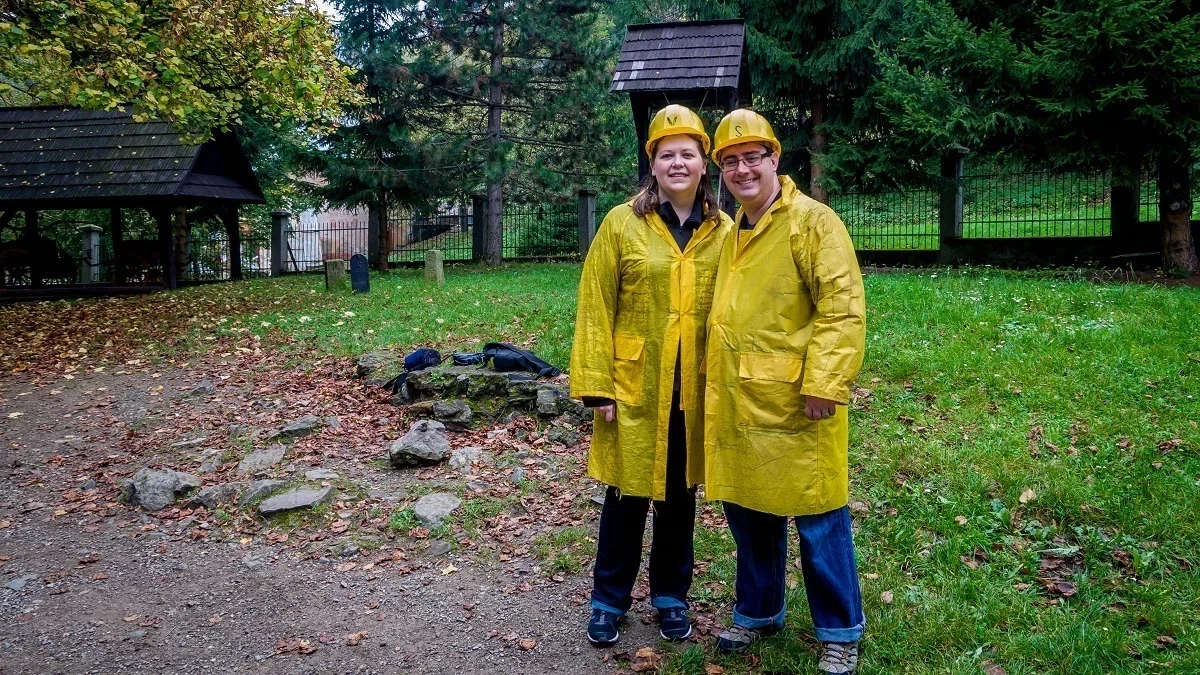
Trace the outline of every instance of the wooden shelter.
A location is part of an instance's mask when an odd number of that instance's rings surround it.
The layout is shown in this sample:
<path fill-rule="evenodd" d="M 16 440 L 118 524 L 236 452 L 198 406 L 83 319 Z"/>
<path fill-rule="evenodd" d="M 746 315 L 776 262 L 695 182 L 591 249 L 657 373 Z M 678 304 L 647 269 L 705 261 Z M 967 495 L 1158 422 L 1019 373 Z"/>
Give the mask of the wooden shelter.
<path fill-rule="evenodd" d="M 110 209 L 109 232 L 116 271 L 111 284 L 122 285 L 132 264 L 155 267 L 155 279 L 168 289 L 178 286 L 182 264 L 186 264 L 190 240 L 188 213 L 220 216 L 228 237 L 230 278 L 241 278 L 241 235 L 238 225 L 238 205 L 264 202 L 262 191 L 236 137 L 231 133 L 220 134 L 204 144 L 187 144 L 170 124 L 160 121 L 136 122 L 130 110 L 84 110 L 60 107 L 0 108 L 0 232 L 21 212 L 25 219 L 21 236 L 1 242 L 0 263 L 19 264 L 29 273 L 29 285 L 37 287 L 46 278 L 63 278 L 63 250 L 45 237 L 39 227 L 39 212 L 72 209 Z M 153 242 L 125 241 L 121 209 L 145 209 L 157 222 L 157 239 Z"/>
<path fill-rule="evenodd" d="M 639 145 L 639 180 L 649 172 L 649 160 L 644 151 L 650 119 L 656 111 L 669 104 L 682 104 L 697 110 L 705 108 L 721 108 L 725 113 L 751 103 L 751 89 L 746 54 L 745 26 L 741 20 L 660 23 L 635 25 L 628 27 L 610 89 L 629 93 Z"/>

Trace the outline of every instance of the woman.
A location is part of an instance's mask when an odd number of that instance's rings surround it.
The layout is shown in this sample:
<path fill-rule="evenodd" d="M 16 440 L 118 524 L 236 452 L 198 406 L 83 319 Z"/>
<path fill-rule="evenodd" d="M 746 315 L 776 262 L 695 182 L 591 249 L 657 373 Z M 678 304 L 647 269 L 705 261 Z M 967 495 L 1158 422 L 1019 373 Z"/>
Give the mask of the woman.
<path fill-rule="evenodd" d="M 649 566 L 651 604 L 658 609 L 661 636 L 676 641 L 691 635 L 686 598 L 692 580 L 695 485 L 703 479 L 703 380 L 699 365 L 705 351 L 705 329 L 719 254 L 733 223 L 720 209 L 705 172 L 709 140 L 699 116 L 685 107 L 671 104 L 654 115 L 645 149 L 651 160 L 650 175 L 632 200 L 608 212 L 589 251 L 581 277 L 571 370 L 571 395 L 596 410 L 588 474 L 608 486 L 601 516 L 587 639 L 597 646 L 612 645 L 619 637 L 618 625 L 631 605 L 631 592 L 639 569 L 646 514 L 653 500 L 653 540 Z"/>

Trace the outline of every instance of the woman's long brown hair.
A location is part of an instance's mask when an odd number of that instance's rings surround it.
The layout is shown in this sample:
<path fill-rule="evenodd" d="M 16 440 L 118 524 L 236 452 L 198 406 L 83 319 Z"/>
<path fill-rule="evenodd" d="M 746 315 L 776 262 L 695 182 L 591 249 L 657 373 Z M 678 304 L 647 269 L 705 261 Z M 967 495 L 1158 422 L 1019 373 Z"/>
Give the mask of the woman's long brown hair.
<path fill-rule="evenodd" d="M 648 213 L 656 212 L 661 202 L 657 180 L 652 173 L 648 173 L 632 200 L 634 213 L 640 217 L 645 217 Z M 706 172 L 701 178 L 697 190 L 697 198 L 701 203 L 702 222 L 719 219 L 720 206 Z M 651 163 L 653 163 L 653 153 L 657 151 L 657 143 L 651 154 Z"/>

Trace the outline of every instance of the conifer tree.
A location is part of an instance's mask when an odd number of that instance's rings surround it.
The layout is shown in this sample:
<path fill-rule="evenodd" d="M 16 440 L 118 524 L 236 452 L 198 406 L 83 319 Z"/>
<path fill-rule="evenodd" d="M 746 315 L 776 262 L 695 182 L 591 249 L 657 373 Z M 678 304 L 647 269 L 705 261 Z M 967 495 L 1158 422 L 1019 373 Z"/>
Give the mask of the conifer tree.
<path fill-rule="evenodd" d="M 489 265 L 501 262 L 504 197 L 505 186 L 517 180 L 535 189 L 551 187 L 560 178 L 579 174 L 581 167 L 603 165 L 603 157 L 595 154 L 603 145 L 604 125 L 596 125 L 598 108 L 606 102 L 609 64 L 615 44 L 599 22 L 601 17 L 595 0 L 430 0 L 424 4 L 423 27 L 429 32 L 412 67 L 414 77 L 430 95 L 439 99 L 437 120 L 428 120 L 436 134 L 463 142 L 467 163 L 481 167 L 487 192 L 488 208 L 484 254 Z"/>
<path fill-rule="evenodd" d="M 1194 150 L 1200 143 L 1200 18 L 1191 0 L 1043 0 L 981 3 L 976 0 L 905 0 L 906 39 L 882 59 L 882 74 L 876 88 L 881 108 L 896 131 L 893 140 L 918 152 L 957 142 L 985 152 L 1001 152 L 1025 160 L 1065 168 L 1111 170 L 1118 182 L 1134 182 L 1144 161 L 1156 164 L 1160 199 L 1162 264 L 1165 268 L 1200 272 L 1190 225 Z"/>
<path fill-rule="evenodd" d="M 341 17 L 336 27 L 341 57 L 357 69 L 356 78 L 367 96 L 364 104 L 347 111 L 344 123 L 307 154 L 304 164 L 310 170 L 321 175 L 326 183 L 316 190 L 324 200 L 347 206 L 365 205 L 378 233 L 378 256 L 372 263 L 379 269 L 387 269 L 392 240 L 388 221 L 398 207 L 433 208 L 437 199 L 453 193 L 453 186 L 467 167 L 458 158 L 454 148 L 434 137 L 413 117 L 431 106 L 427 93 L 412 76 L 411 65 L 429 32 L 424 27 L 421 3 L 410 0 L 342 0 L 336 4 Z"/>
<path fill-rule="evenodd" d="M 878 127 L 881 117 L 875 109 L 872 86 L 878 70 L 877 52 L 888 49 L 895 37 L 900 15 L 900 0 L 721 0 L 715 3 L 693 0 L 684 3 L 687 18 L 711 19 L 740 17 L 746 22 L 755 106 L 770 118 L 785 148 L 785 163 L 808 173 L 808 191 L 812 197 L 826 203 L 830 187 L 861 182 L 897 182 L 901 179 L 887 145 L 878 142 L 885 133 Z M 906 176 L 909 168 L 901 163 Z"/>

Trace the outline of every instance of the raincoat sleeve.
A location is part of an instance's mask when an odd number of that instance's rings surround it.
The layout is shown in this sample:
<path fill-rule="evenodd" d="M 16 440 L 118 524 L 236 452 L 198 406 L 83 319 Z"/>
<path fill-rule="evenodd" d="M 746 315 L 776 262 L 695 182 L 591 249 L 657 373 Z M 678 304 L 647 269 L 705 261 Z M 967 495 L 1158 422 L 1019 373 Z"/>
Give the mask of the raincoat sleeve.
<path fill-rule="evenodd" d="M 831 400 L 844 404 L 849 402 L 849 389 L 862 364 L 865 344 L 865 303 L 863 282 L 851 240 L 844 225 L 831 211 L 818 211 L 811 215 L 807 226 L 792 234 L 791 243 L 793 256 L 815 306 L 816 316 L 813 334 L 806 353 L 801 393 Z"/>
<path fill-rule="evenodd" d="M 572 398 L 594 397 L 609 399 L 616 399 L 613 377 L 613 330 L 619 286 L 620 264 L 619 241 L 621 220 L 611 211 L 601 225 L 590 247 L 583 267 L 577 301 L 577 312 L 570 368 L 570 394 Z"/>

